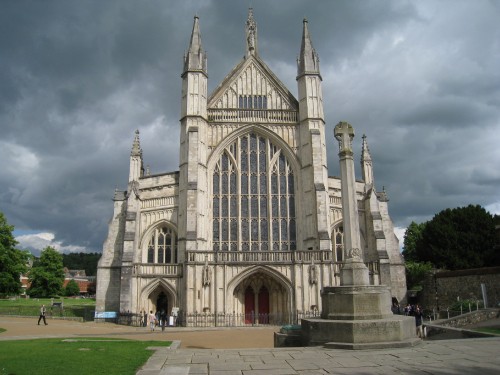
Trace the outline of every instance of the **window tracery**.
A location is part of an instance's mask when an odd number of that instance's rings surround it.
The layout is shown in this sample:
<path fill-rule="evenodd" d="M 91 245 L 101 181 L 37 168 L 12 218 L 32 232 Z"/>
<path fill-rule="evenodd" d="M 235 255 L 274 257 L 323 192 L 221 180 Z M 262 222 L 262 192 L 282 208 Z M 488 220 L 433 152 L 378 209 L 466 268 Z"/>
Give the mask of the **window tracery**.
<path fill-rule="evenodd" d="M 271 250 L 278 251 L 296 250 L 296 233 L 294 175 L 290 164 L 282 151 L 267 139 L 254 133 L 250 133 L 239 138 L 222 153 L 214 169 L 212 181 L 213 247 L 214 251 L 267 251 Z"/>
<path fill-rule="evenodd" d="M 334 229 L 332 236 L 332 248 L 334 252 L 334 257 L 335 261 L 339 262 L 343 262 L 345 257 L 344 254 L 344 246 L 343 227 L 341 224 Z"/>
<path fill-rule="evenodd" d="M 178 262 L 177 257 L 177 236 L 174 230 L 166 226 L 155 228 L 148 243 L 147 254 L 147 263 L 175 264 Z"/>
<path fill-rule="evenodd" d="M 242 109 L 267 109 L 267 97 L 264 95 L 240 95 L 239 98 L 239 108 Z"/>

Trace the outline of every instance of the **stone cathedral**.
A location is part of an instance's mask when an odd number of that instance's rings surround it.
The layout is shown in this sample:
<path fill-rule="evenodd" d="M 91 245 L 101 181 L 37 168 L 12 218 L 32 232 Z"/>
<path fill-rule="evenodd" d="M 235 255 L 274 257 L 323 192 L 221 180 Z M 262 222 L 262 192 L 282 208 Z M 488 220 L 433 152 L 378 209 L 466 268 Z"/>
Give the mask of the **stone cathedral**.
<path fill-rule="evenodd" d="M 245 315 L 244 323 L 250 323 L 249 313 L 261 323 L 272 323 L 273 317 L 286 317 L 321 309 L 321 291 L 323 287 L 341 285 L 340 272 L 348 249 L 344 249 L 341 201 L 341 178 L 328 176 L 325 138 L 333 136 L 333 123 L 327 133 L 323 107 L 322 84 L 318 55 L 313 47 L 307 21 L 303 21 L 303 31 L 297 66 L 298 98 L 294 96 L 264 62 L 259 55 L 257 26 L 250 8 L 245 30 L 244 57 L 209 96 L 207 92 L 207 56 L 202 44 L 199 19 L 195 17 L 189 46 L 183 60 L 181 103 L 179 171 L 153 175 L 145 170 L 138 130 L 132 145 L 127 191 L 114 191 L 114 210 L 98 267 L 96 312 L 174 311 L 178 309 L 186 316 L 201 314 L 223 318 L 217 323 L 214 318 L 209 324 L 225 325 L 224 315 L 237 314 Z M 370 272 L 370 284 L 390 286 L 393 298 L 404 299 L 406 291 L 405 268 L 388 210 L 388 200 L 385 191 L 375 191 L 372 161 L 365 136 L 360 141 L 362 179 L 355 182 L 361 237 L 361 255 Z"/>

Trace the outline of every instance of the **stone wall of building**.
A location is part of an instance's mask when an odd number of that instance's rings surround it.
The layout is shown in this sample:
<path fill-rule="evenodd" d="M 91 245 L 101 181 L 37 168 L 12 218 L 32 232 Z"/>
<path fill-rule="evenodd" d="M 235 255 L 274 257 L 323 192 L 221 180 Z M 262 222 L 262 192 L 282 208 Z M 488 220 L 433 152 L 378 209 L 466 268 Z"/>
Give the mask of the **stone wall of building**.
<path fill-rule="evenodd" d="M 445 310 L 459 300 L 482 300 L 481 284 L 485 284 L 488 302 L 488 307 L 496 307 L 500 306 L 500 267 L 490 267 L 486 268 L 438 272 L 434 274 L 429 274 L 428 278 L 424 281 L 423 289 L 418 298 L 419 303 L 427 309 L 439 307 L 439 310 Z"/>

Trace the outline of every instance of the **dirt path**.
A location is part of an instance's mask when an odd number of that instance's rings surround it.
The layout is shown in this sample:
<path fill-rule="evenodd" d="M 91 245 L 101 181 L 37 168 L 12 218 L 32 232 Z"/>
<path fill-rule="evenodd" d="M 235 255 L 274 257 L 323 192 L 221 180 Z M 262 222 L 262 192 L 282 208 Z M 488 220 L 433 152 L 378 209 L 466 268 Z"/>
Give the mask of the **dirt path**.
<path fill-rule="evenodd" d="M 24 339 L 58 337 L 104 337 L 123 338 L 139 340 L 152 340 L 165 341 L 177 340 L 181 341 L 181 348 L 206 349 L 257 348 L 273 348 L 273 333 L 279 330 L 279 327 L 253 327 L 223 328 L 166 328 L 163 333 L 160 328 L 150 333 L 149 328 L 122 326 L 109 323 L 81 322 L 47 319 L 48 326 L 37 325 L 38 318 L 19 318 L 4 316 L 0 316 L 0 327 L 7 330 L 0 334 L 0 340 Z"/>

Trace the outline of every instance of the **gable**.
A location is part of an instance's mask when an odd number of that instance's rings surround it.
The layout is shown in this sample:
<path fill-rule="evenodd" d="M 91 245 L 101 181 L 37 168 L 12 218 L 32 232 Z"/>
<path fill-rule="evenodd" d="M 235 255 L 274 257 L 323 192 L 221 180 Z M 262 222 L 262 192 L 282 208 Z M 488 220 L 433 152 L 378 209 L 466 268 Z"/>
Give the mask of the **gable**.
<path fill-rule="evenodd" d="M 258 57 L 250 56 L 238 64 L 209 97 L 208 104 L 208 109 L 228 109 L 247 108 L 298 111 L 298 102 L 283 84 L 272 72 Z"/>

